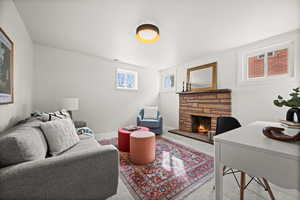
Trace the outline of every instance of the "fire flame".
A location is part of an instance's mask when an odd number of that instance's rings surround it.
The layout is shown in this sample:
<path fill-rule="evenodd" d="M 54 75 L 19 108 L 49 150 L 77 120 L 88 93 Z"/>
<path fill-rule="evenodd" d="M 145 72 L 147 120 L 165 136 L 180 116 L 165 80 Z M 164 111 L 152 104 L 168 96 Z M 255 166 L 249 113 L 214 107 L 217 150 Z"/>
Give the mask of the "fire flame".
<path fill-rule="evenodd" d="M 198 132 L 201 133 L 207 133 L 208 131 L 208 129 L 203 125 L 199 125 L 198 128 Z"/>

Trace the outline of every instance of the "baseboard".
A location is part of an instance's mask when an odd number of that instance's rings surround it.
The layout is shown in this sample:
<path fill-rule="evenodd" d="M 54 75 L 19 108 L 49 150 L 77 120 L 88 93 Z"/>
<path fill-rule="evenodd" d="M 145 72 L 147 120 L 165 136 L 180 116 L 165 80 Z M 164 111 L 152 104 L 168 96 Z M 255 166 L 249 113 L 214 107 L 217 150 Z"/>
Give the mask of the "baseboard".
<path fill-rule="evenodd" d="M 168 132 L 169 130 L 178 129 L 176 127 L 166 126 L 164 126 L 163 130 L 164 132 Z"/>

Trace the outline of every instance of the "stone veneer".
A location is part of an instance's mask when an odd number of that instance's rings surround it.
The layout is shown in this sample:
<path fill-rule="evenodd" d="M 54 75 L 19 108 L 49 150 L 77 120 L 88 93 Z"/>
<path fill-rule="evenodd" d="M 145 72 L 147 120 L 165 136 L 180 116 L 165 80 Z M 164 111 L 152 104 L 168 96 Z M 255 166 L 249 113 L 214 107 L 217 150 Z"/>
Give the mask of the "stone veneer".
<path fill-rule="evenodd" d="M 231 90 L 227 89 L 221 89 L 219 90 L 202 91 L 196 92 L 182 92 L 178 93 L 179 95 L 179 130 L 181 131 L 192 132 L 192 115 L 197 116 L 211 117 L 211 131 L 216 131 L 216 121 L 217 117 L 224 116 L 231 116 Z"/>

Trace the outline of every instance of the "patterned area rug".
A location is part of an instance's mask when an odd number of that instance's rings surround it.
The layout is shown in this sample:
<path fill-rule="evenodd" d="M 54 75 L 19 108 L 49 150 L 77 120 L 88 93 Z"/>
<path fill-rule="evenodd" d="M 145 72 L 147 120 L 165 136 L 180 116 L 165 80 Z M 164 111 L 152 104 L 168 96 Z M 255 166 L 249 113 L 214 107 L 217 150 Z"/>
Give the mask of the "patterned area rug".
<path fill-rule="evenodd" d="M 128 153 L 120 152 L 120 166 L 121 178 L 135 199 L 154 200 L 172 200 L 184 198 L 194 190 L 208 181 L 213 177 L 213 157 L 203 153 L 194 150 L 182 145 L 161 137 L 156 137 L 156 160 L 152 163 L 145 165 L 135 165 L 130 161 Z M 103 145 L 112 144 L 117 146 L 117 138 L 98 141 Z"/>

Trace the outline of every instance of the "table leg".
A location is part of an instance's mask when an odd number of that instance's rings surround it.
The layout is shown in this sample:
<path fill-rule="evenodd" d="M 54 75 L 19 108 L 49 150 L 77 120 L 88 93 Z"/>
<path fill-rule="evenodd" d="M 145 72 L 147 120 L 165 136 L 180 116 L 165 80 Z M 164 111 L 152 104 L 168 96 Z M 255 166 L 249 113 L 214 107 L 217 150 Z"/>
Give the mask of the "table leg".
<path fill-rule="evenodd" d="M 218 200 L 222 200 L 223 198 L 223 164 L 221 162 L 221 145 L 218 143 L 216 141 L 214 145 L 215 149 L 215 158 L 214 162 L 215 172 L 215 199 Z"/>
<path fill-rule="evenodd" d="M 240 185 L 240 200 L 244 200 L 244 196 L 245 184 L 245 179 L 246 177 L 245 172 L 241 172 Z"/>

